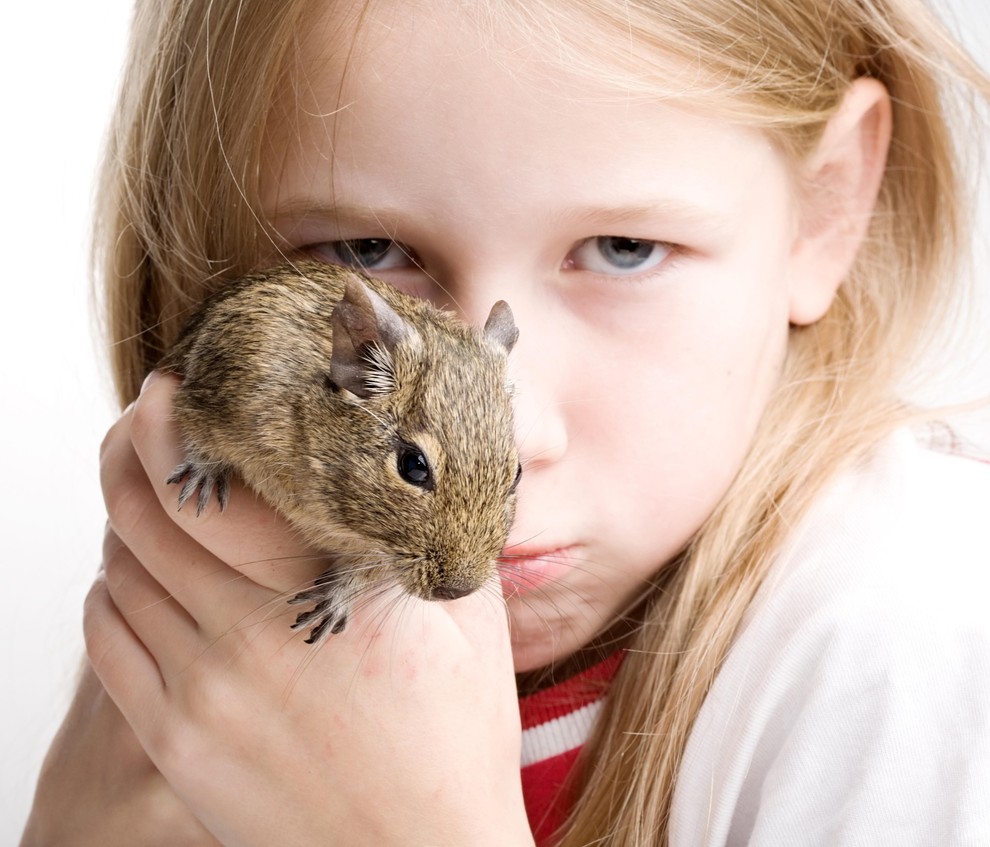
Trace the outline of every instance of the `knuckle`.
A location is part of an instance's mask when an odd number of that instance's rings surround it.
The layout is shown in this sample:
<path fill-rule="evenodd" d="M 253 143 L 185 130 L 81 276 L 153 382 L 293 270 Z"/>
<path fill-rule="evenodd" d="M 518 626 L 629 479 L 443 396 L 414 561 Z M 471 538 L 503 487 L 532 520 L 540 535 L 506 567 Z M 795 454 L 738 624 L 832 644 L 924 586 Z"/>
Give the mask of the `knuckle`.
<path fill-rule="evenodd" d="M 104 542 L 103 557 L 103 571 L 108 590 L 112 586 L 121 584 L 126 577 L 127 572 L 130 568 L 132 563 L 132 553 L 111 533 Z"/>
<path fill-rule="evenodd" d="M 172 407 L 172 398 L 179 381 L 171 375 L 160 374 L 140 396 L 133 406 L 130 416 L 131 439 L 137 444 L 144 444 L 160 435 L 170 422 Z"/>
<path fill-rule="evenodd" d="M 116 434 L 121 425 L 121 420 L 117 420 L 106 432 L 100 444 L 99 453 L 99 457 L 101 466 L 105 458 L 112 448 Z"/>
<path fill-rule="evenodd" d="M 131 413 L 130 427 L 132 440 L 137 443 L 141 443 L 147 441 L 161 425 L 161 414 L 157 404 L 153 402 L 151 398 L 142 397 L 134 406 Z"/>
<path fill-rule="evenodd" d="M 196 750 L 200 746 L 194 743 L 193 734 L 185 722 L 161 720 L 147 734 L 145 740 L 149 753 L 163 773 L 181 773 L 188 774 L 195 773 L 198 766 Z"/>
<path fill-rule="evenodd" d="M 143 741 L 147 750 L 161 771 L 166 774 L 183 773 L 186 780 L 194 780 L 196 774 L 203 770 L 204 752 L 215 747 L 216 741 L 225 732 L 217 719 L 218 710 L 207 708 L 205 692 L 198 691 L 197 702 L 190 703 L 189 690 L 192 686 L 182 686 L 184 696 L 172 699 L 167 705 L 162 706 L 163 713 L 151 721 Z"/>
<path fill-rule="evenodd" d="M 105 435 L 101 443 L 99 453 L 99 465 L 101 485 L 105 488 L 113 480 L 115 471 L 119 469 L 122 457 L 125 453 L 128 440 L 126 418 L 121 418 L 112 425 Z"/>
<path fill-rule="evenodd" d="M 86 596 L 83 608 L 83 633 L 86 652 L 93 669 L 99 674 L 110 648 L 110 640 L 107 622 L 107 605 L 110 601 L 105 580 L 101 577 L 94 582 Z"/>
<path fill-rule="evenodd" d="M 127 428 L 114 426 L 108 434 L 101 451 L 100 472 L 101 487 L 110 525 L 117 534 L 128 538 L 139 522 L 147 513 L 150 501 L 155 499 L 155 494 L 133 447 Z"/>
<path fill-rule="evenodd" d="M 149 501 L 154 495 L 146 478 L 140 472 L 128 467 L 117 467 L 112 472 L 102 475 L 103 494 L 110 525 L 120 537 L 131 537 L 146 515 L 149 507 Z"/>

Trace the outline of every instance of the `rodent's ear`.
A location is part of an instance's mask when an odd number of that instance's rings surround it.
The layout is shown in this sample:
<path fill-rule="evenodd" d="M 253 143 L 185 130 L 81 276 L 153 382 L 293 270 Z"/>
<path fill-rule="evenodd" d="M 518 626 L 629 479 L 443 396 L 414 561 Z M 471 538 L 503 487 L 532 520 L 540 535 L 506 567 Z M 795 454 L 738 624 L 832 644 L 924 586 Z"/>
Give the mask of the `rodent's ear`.
<path fill-rule="evenodd" d="M 484 334 L 487 339 L 497 343 L 504 347 L 507 353 L 511 351 L 519 336 L 519 332 L 514 322 L 514 318 L 510 308 L 506 301 L 500 300 L 493 305 L 484 327 Z"/>
<path fill-rule="evenodd" d="M 407 337 L 412 331 L 397 313 L 375 292 L 354 276 L 347 276 L 343 296 L 331 315 L 332 335 L 332 350 L 329 378 L 333 384 L 363 398 L 395 389 L 391 355 L 398 343 Z"/>

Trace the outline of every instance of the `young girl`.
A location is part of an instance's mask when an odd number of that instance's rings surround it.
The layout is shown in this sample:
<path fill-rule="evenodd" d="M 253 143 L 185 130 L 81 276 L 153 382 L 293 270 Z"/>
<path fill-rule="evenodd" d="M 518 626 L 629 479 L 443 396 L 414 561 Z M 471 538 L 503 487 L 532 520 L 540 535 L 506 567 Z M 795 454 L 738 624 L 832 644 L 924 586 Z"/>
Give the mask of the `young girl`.
<path fill-rule="evenodd" d="M 129 64 L 105 169 L 98 246 L 119 396 L 129 406 L 102 446 L 103 485 L 109 512 L 103 571 L 86 602 L 86 634 L 91 667 L 45 766 L 24 844 L 722 845 L 979 844 L 990 842 L 990 619 L 979 587 L 990 562 L 990 466 L 922 449 L 904 427 L 926 417 L 898 398 L 902 379 L 954 299 L 965 233 L 960 163 L 951 132 L 948 82 L 987 94 L 987 81 L 916 0 L 585 2 L 178 2 L 138 3 Z M 149 373 L 202 297 L 249 269 L 303 257 L 358 267 L 479 322 L 497 298 L 510 301 L 521 335 L 511 358 L 523 468 L 517 516 L 501 565 L 504 604 L 490 591 L 445 604 L 387 595 L 358 608 L 347 629 L 314 649 L 287 628 L 282 602 L 321 569 L 281 520 L 244 489 L 235 489 L 225 514 L 177 512 L 166 479 L 181 453 L 168 411 L 175 380 Z"/>

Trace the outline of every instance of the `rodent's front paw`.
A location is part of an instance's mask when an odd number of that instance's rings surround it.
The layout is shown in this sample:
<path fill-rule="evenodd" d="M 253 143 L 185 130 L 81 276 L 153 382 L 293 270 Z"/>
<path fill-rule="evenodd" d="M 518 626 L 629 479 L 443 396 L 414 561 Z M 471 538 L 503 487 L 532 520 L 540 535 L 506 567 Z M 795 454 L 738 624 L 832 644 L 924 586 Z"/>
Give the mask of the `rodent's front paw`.
<path fill-rule="evenodd" d="M 181 509 L 194 493 L 198 493 L 196 505 L 197 517 L 202 514 L 209 502 L 215 489 L 221 511 L 225 509 L 229 498 L 230 480 L 230 470 L 226 466 L 205 460 L 193 451 L 190 451 L 183 462 L 175 468 L 166 481 L 167 484 L 182 484 L 178 499 L 178 508 Z"/>
<path fill-rule="evenodd" d="M 328 571 L 316 579 L 313 588 L 299 593 L 287 602 L 292 605 L 307 603 L 315 603 L 314 608 L 309 611 L 300 613 L 291 628 L 296 629 L 314 624 L 309 636 L 305 641 L 310 644 L 316 643 L 329 634 L 336 634 L 344 630 L 348 619 L 350 593 L 348 589 L 348 581 L 341 579 L 338 574 Z"/>

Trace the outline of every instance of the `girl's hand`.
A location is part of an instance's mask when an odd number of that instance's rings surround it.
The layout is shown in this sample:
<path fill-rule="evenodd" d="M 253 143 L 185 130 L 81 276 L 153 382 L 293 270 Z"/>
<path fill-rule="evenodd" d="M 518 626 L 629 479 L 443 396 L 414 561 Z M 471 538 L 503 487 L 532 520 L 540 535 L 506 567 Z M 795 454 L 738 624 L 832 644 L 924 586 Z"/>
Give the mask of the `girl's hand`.
<path fill-rule="evenodd" d="M 522 801 L 519 773 L 519 722 L 506 617 L 500 600 L 485 592 L 451 603 L 429 603 L 388 592 L 354 608 L 346 630 L 315 647 L 303 643 L 307 633 L 288 629 L 297 609 L 284 602 L 322 569 L 275 514 L 243 488 L 233 490 L 226 513 L 213 508 L 197 519 L 194 509 L 176 510 L 176 490 L 163 483 L 182 456 L 168 415 L 175 380 L 160 377 L 149 384 L 133 410 L 108 435 L 103 454 L 103 485 L 112 527 L 119 541 L 86 602 L 85 631 L 91 663 L 157 768 L 208 829 L 226 845 L 359 844 L 532 844 Z"/>
<path fill-rule="evenodd" d="M 179 799 L 145 753 L 125 720 L 87 663 L 66 718 L 47 755 L 37 787 L 32 811 L 21 841 L 22 847 L 49 847 L 56 844 L 77 847 L 177 847 L 220 847 L 218 843 Z"/>

